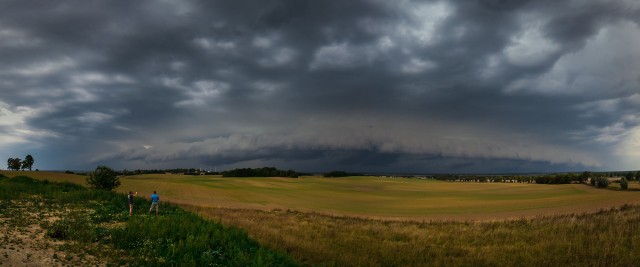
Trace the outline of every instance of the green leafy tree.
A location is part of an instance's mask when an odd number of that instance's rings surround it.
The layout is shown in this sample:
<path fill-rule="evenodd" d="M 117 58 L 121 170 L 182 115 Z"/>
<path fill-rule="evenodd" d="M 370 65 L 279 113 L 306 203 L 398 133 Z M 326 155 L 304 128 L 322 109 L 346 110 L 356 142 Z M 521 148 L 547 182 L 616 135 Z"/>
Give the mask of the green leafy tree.
<path fill-rule="evenodd" d="M 630 172 L 627 172 L 625 176 L 625 178 L 629 181 L 633 180 L 634 178 L 634 173 Z"/>
<path fill-rule="evenodd" d="M 29 169 L 30 172 L 34 163 L 34 159 L 31 155 L 27 155 L 22 163 L 21 169 L 22 167 L 23 171 L 25 169 Z"/>
<path fill-rule="evenodd" d="M 8 166 L 8 169 L 12 170 L 16 170 L 16 171 L 20 170 L 20 169 L 22 165 L 22 160 L 19 158 L 9 158 L 7 162 Z"/>
<path fill-rule="evenodd" d="M 628 186 L 628 181 L 624 176 L 620 181 L 620 183 L 621 189 L 626 190 L 627 190 Z"/>
<path fill-rule="evenodd" d="M 580 175 L 579 180 L 579 182 L 582 183 L 587 181 L 591 176 L 591 172 L 587 171 L 585 171 Z"/>
<path fill-rule="evenodd" d="M 597 187 L 602 188 L 607 188 L 609 184 L 609 180 L 605 177 L 599 177 L 596 179 L 596 183 Z"/>
<path fill-rule="evenodd" d="M 86 180 L 87 183 L 91 188 L 103 190 L 112 190 L 119 186 L 120 182 L 115 171 L 107 166 L 98 166 L 94 172 L 90 173 Z"/>

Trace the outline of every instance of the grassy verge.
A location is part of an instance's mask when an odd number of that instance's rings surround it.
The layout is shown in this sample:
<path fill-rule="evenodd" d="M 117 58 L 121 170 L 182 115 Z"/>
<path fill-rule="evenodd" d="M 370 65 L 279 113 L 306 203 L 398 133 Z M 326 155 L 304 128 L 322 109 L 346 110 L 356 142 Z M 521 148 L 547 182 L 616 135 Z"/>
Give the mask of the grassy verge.
<path fill-rule="evenodd" d="M 81 253 L 81 258 L 76 262 L 66 262 L 73 265 L 87 263 L 81 259 L 86 256 L 102 259 L 111 264 L 136 266 L 143 265 L 229 266 L 288 266 L 295 264 L 287 255 L 268 250 L 249 238 L 244 231 L 234 227 L 228 227 L 209 221 L 175 206 L 166 204 L 161 206 L 161 216 L 145 215 L 150 203 L 143 198 L 135 198 L 135 215 L 129 218 L 126 196 L 112 192 L 88 190 L 81 186 L 69 183 L 53 183 L 22 176 L 11 178 L 0 176 L 0 223 L 9 229 L 27 228 L 36 222 L 46 233 L 46 239 L 50 240 L 65 241 L 56 245 L 57 249 Z"/>
<path fill-rule="evenodd" d="M 227 225 L 233 225 L 246 229 L 251 237 L 268 246 L 287 251 L 297 261 L 307 265 L 344 266 L 637 266 L 640 256 L 637 252 L 640 247 L 640 206 L 625 205 L 618 208 L 604 210 L 590 214 L 576 214 L 539 217 L 534 219 L 506 220 L 487 222 L 456 222 L 452 221 L 424 222 L 402 222 L 327 216 L 319 214 L 278 210 L 262 211 L 197 207 L 188 207 L 204 216 Z"/>

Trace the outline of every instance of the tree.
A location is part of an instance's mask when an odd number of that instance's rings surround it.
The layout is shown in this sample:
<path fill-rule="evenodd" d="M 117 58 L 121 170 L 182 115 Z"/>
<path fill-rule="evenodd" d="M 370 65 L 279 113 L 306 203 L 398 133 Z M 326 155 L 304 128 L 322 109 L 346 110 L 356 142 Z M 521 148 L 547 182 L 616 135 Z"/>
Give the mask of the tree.
<path fill-rule="evenodd" d="M 587 181 L 591 176 L 591 172 L 587 171 L 584 171 L 580 177 L 579 178 L 579 182 L 582 183 Z"/>
<path fill-rule="evenodd" d="M 25 169 L 29 169 L 30 172 L 32 169 L 33 163 L 34 165 L 34 160 L 32 156 L 31 155 L 27 155 L 22 163 L 22 167 L 20 167 L 24 170 Z"/>
<path fill-rule="evenodd" d="M 629 181 L 633 180 L 634 178 L 634 174 L 631 172 L 627 172 L 625 176 L 624 177 Z"/>
<path fill-rule="evenodd" d="M 86 180 L 87 183 L 91 188 L 103 190 L 112 190 L 119 186 L 120 182 L 115 171 L 107 166 L 98 166 L 94 172 L 90 173 Z"/>
<path fill-rule="evenodd" d="M 628 186 L 628 181 L 624 176 L 620 181 L 620 185 L 622 190 L 627 190 Z"/>
<path fill-rule="evenodd" d="M 22 160 L 19 158 L 9 158 L 7 162 L 8 166 L 8 169 L 12 170 L 16 170 L 16 171 L 20 170 L 20 169 L 22 165 Z"/>
<path fill-rule="evenodd" d="M 609 182 L 607 178 L 605 177 L 600 177 L 596 178 L 596 183 L 597 187 L 602 188 L 607 188 L 609 184 Z"/>

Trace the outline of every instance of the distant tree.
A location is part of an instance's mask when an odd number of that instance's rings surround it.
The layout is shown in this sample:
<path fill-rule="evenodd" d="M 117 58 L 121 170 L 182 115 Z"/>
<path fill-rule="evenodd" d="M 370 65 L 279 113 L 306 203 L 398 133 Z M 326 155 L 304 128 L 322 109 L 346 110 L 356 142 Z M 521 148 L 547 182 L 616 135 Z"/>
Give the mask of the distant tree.
<path fill-rule="evenodd" d="M 322 176 L 327 177 L 344 177 L 348 176 L 347 172 L 341 171 L 333 171 L 326 173 Z"/>
<path fill-rule="evenodd" d="M 87 183 L 91 188 L 103 190 L 112 190 L 119 186 L 120 182 L 115 171 L 107 166 L 98 166 L 94 172 L 90 173 L 86 180 Z"/>
<path fill-rule="evenodd" d="M 29 169 L 30 172 L 34 163 L 34 159 L 31 155 L 27 155 L 22 163 L 21 169 L 22 167 L 23 171 L 25 169 Z"/>
<path fill-rule="evenodd" d="M 591 176 L 591 172 L 587 171 L 585 171 L 579 176 L 579 180 L 577 180 L 581 183 L 586 182 Z"/>
<path fill-rule="evenodd" d="M 605 177 L 600 177 L 596 178 L 596 183 L 597 187 L 602 188 L 607 188 L 609 184 L 609 182 L 607 178 Z"/>
<path fill-rule="evenodd" d="M 224 171 L 221 173 L 223 177 L 286 177 L 297 178 L 302 174 L 292 170 L 279 170 L 273 167 L 264 167 L 262 168 L 242 168 Z"/>
<path fill-rule="evenodd" d="M 620 185 L 622 190 L 627 190 L 628 186 L 628 181 L 624 176 L 620 181 Z"/>
<path fill-rule="evenodd" d="M 635 175 L 635 179 L 640 182 L 640 171 L 637 171 Z"/>
<path fill-rule="evenodd" d="M 9 158 L 7 162 L 8 166 L 8 169 L 12 170 L 16 170 L 16 171 L 20 170 L 20 169 L 22 165 L 22 160 L 19 158 Z"/>
<path fill-rule="evenodd" d="M 627 172 L 624 176 L 624 178 L 627 178 L 627 181 L 633 181 L 633 180 L 635 177 L 635 173 L 631 172 Z"/>

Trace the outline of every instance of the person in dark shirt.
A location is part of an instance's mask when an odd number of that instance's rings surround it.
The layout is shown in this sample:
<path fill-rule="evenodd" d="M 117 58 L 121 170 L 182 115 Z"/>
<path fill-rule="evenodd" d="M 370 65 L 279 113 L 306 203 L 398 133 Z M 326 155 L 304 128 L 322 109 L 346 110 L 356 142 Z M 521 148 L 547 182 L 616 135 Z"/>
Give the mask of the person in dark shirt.
<path fill-rule="evenodd" d="M 128 196 L 128 200 L 130 211 L 130 216 L 132 216 L 134 201 L 134 197 L 137 196 L 137 192 L 135 192 L 135 194 L 130 191 L 129 192 Z"/>

